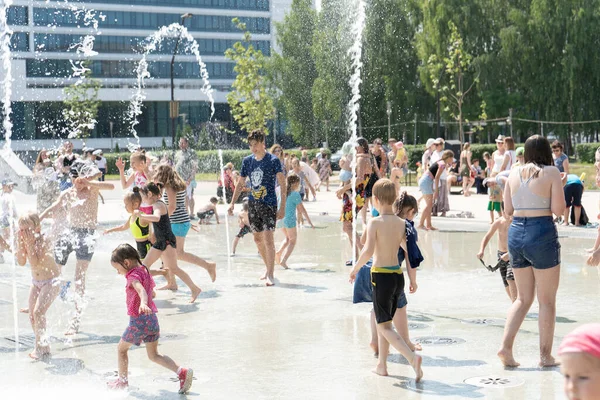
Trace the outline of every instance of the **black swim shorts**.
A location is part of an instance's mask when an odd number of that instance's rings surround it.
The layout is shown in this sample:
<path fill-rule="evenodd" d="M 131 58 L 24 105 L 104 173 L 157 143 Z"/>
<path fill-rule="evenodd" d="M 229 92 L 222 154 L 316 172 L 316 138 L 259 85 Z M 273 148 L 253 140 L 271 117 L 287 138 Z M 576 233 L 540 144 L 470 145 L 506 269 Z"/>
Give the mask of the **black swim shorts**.
<path fill-rule="evenodd" d="M 60 237 L 60 238 L 55 245 L 55 260 L 57 264 L 64 266 L 67 262 L 70 254 L 74 251 L 76 255 L 76 260 L 91 261 L 94 253 L 96 238 L 94 229 L 80 228 L 68 228 Z"/>
<path fill-rule="evenodd" d="M 152 247 L 152 243 L 148 240 L 144 240 L 146 241 L 137 241 L 136 243 L 137 249 L 141 259 L 143 260 L 146 256 L 148 252 L 148 250 Z"/>
<path fill-rule="evenodd" d="M 257 232 L 270 231 L 275 229 L 277 214 L 277 206 L 267 204 L 257 201 L 251 201 L 247 204 L 249 205 L 248 214 L 250 225 L 253 232 Z"/>
<path fill-rule="evenodd" d="M 371 281 L 373 285 L 373 304 L 376 320 L 378 324 L 388 322 L 392 320 L 397 308 L 398 300 L 404 289 L 405 283 L 403 274 L 393 273 L 371 273 Z"/>

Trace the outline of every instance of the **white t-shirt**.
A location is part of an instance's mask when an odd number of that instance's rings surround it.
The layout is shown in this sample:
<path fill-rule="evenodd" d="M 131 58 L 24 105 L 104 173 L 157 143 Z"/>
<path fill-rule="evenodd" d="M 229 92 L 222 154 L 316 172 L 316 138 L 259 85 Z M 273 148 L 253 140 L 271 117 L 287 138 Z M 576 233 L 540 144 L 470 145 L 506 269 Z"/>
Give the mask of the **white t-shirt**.
<path fill-rule="evenodd" d="M 100 160 L 96 159 L 96 164 L 99 169 L 106 169 L 107 163 L 107 161 L 105 157 L 101 157 Z"/>

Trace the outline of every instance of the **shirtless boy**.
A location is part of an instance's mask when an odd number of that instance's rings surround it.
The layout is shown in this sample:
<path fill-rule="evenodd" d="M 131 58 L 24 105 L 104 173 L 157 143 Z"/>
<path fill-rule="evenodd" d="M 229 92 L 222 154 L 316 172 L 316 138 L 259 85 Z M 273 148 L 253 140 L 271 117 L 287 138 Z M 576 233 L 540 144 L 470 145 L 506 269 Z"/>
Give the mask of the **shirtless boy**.
<path fill-rule="evenodd" d="M 28 355 L 34 359 L 50 356 L 50 347 L 46 335 L 46 313 L 58 294 L 60 289 L 59 281 L 60 269 L 53 258 L 52 245 L 46 237 L 41 234 L 40 225 L 40 220 L 37 214 L 32 213 L 22 216 L 19 220 L 18 245 L 16 255 L 16 262 L 22 267 L 28 260 L 31 267 L 32 279 L 32 285 L 30 290 L 28 311 L 30 320 L 35 336 L 34 350 Z"/>
<path fill-rule="evenodd" d="M 56 202 L 39 216 L 42 220 L 50 215 L 54 215 L 62 210 L 66 210 L 68 221 L 68 226 L 59 237 L 55 247 L 55 260 L 61 266 L 66 265 L 70 254 L 75 251 L 76 256 L 75 285 L 76 299 L 75 297 L 76 313 L 70 324 L 69 328 L 65 334 L 72 335 L 78 333 L 85 292 L 86 273 L 94 253 L 95 239 L 95 231 L 97 226 L 98 208 L 98 195 L 100 190 L 114 190 L 114 184 L 107 182 L 102 182 L 90 179 L 97 175 L 98 169 L 89 162 L 76 161 L 69 172 L 74 186 L 61 194 Z"/>
<path fill-rule="evenodd" d="M 209 203 L 201 207 L 197 214 L 199 220 L 199 224 L 210 224 L 210 219 L 214 214 L 216 221 L 217 224 L 220 224 L 219 218 L 216 205 L 218 204 L 218 200 L 216 197 L 212 197 Z"/>
<path fill-rule="evenodd" d="M 501 216 L 493 222 L 489 230 L 483 238 L 477 258 L 483 259 L 484 251 L 493 235 L 498 231 L 498 262 L 503 262 L 499 268 L 506 292 L 513 303 L 517 299 L 517 290 L 514 278 L 514 274 L 509 260 L 508 247 L 508 231 L 512 221 L 512 217 Z"/>
<path fill-rule="evenodd" d="M 373 304 L 377 324 L 379 353 L 377 366 L 374 372 L 379 375 L 387 376 L 387 360 L 390 344 L 404 356 L 416 372 L 416 382 L 420 381 L 424 374 L 421 368 L 422 358 L 409 348 L 405 341 L 392 327 L 392 320 L 397 308 L 398 299 L 404 288 L 405 283 L 401 268 L 398 264 L 398 249 L 402 248 L 406 251 L 406 222 L 394 214 L 393 205 L 397 195 L 394 183 L 384 178 L 377 181 L 373 188 L 373 198 L 374 204 L 380 215 L 370 220 L 367 225 L 367 239 L 354 268 L 350 274 L 350 283 L 354 282 L 359 269 L 373 256 L 374 257 L 371 272 L 373 288 Z M 412 273 L 410 277 L 410 293 L 414 293 L 418 289 Z M 410 271 L 410 265 L 406 256 L 407 267 Z"/>

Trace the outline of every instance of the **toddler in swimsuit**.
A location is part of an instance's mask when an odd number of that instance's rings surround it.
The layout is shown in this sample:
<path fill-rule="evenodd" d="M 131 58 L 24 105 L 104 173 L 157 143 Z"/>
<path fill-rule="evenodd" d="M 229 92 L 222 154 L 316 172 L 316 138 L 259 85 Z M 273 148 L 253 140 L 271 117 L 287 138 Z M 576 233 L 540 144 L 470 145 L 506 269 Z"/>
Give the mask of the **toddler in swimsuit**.
<path fill-rule="evenodd" d="M 158 353 L 158 343 L 160 331 L 157 315 L 157 308 L 153 300 L 155 283 L 147 268 L 143 264 L 136 249 L 127 244 L 122 244 L 113 251 L 110 262 L 120 275 L 124 275 L 127 281 L 126 288 L 126 295 L 127 311 L 130 318 L 129 325 L 123 334 L 118 346 L 118 378 L 114 381 L 107 383 L 110 389 L 126 389 L 128 385 L 128 350 L 132 345 L 139 346 L 142 342 L 146 343 L 146 348 L 149 359 L 154 362 L 176 373 L 180 382 L 179 394 L 184 394 L 191 388 L 194 370 L 181 367 L 169 357 Z"/>
<path fill-rule="evenodd" d="M 123 189 L 126 189 L 132 186 L 135 187 L 140 188 L 146 185 L 149 180 L 150 174 L 145 151 L 137 151 L 131 154 L 130 159 L 131 170 L 134 171 L 127 177 L 125 176 L 124 163 L 121 157 L 117 160 L 116 165 L 119 170 L 121 184 Z M 140 211 L 148 215 L 152 214 L 152 206 L 143 202 L 140 206 Z"/>
<path fill-rule="evenodd" d="M 124 201 L 125 207 L 130 216 L 123 225 L 105 230 L 104 234 L 120 231 L 124 231 L 130 229 L 133 236 L 136 242 L 137 249 L 142 259 L 146 257 L 149 249 L 152 245 L 150 239 L 150 224 L 140 221 L 140 217 L 133 215 L 134 211 L 139 211 L 142 201 L 139 188 L 135 186 L 132 191 L 127 193 L 124 197 Z"/>
<path fill-rule="evenodd" d="M 55 263 L 52 246 L 52 242 L 42 235 L 39 215 L 32 213 L 23 216 L 18 221 L 19 227 L 16 259 L 18 264 L 22 266 L 29 262 L 32 273 L 32 284 L 29 297 L 29 317 L 35 336 L 34 350 L 29 355 L 33 360 L 50 356 L 50 348 L 46 333 L 46 313 L 60 292 L 60 266 Z"/>

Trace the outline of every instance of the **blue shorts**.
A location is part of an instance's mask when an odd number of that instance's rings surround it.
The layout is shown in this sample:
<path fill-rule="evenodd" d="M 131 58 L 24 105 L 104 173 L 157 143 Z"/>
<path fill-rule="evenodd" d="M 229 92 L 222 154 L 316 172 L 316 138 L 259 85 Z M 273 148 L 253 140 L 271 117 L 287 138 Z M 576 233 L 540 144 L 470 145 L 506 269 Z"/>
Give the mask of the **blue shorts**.
<path fill-rule="evenodd" d="M 136 317 L 130 315 L 130 323 L 121 337 L 123 341 L 139 346 L 142 342 L 147 343 L 154 342 L 158 340 L 160 336 L 160 330 L 156 314 L 151 314 L 147 315 L 143 314 Z"/>
<path fill-rule="evenodd" d="M 513 269 L 525 268 L 531 266 L 536 269 L 546 269 L 554 267 L 561 263 L 560 250 L 561 246 L 558 240 L 558 232 L 551 216 L 545 217 L 514 217 L 509 229 L 508 236 L 508 242 L 510 261 Z"/>
<path fill-rule="evenodd" d="M 429 174 L 430 173 L 427 173 L 423 175 L 419 181 L 419 189 L 423 195 L 433 195 L 434 193 L 434 181 Z"/>
<path fill-rule="evenodd" d="M 179 223 L 171 224 L 171 226 L 173 233 L 176 237 L 186 237 L 191 227 L 191 223 L 190 222 L 187 222 L 183 223 Z"/>
<path fill-rule="evenodd" d="M 282 227 L 289 229 L 294 228 L 296 228 L 297 224 L 296 219 L 288 219 L 284 218 L 282 221 Z"/>
<path fill-rule="evenodd" d="M 373 288 L 370 271 L 371 269 L 372 261 L 369 261 L 366 265 L 361 268 L 358 273 L 356 279 L 354 286 L 353 301 L 354 304 L 366 302 L 371 304 L 373 301 Z M 404 291 L 403 290 L 398 299 L 397 308 L 403 308 L 407 306 L 407 299 Z"/>

